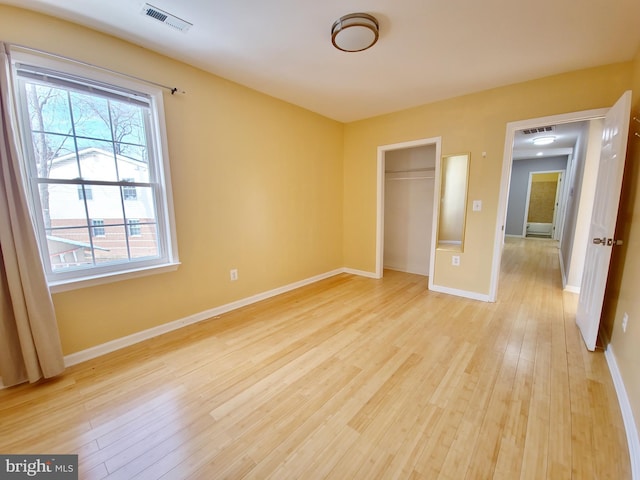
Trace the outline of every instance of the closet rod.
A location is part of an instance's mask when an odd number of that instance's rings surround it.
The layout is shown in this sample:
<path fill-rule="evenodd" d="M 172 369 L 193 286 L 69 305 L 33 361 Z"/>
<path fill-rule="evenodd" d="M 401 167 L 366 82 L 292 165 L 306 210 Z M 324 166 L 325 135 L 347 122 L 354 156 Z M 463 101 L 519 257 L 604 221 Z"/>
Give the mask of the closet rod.
<path fill-rule="evenodd" d="M 407 173 L 428 172 L 435 172 L 435 167 L 431 168 L 416 169 L 402 170 L 396 170 L 398 171 L 393 170 L 385 171 L 385 173 Z"/>
<path fill-rule="evenodd" d="M 433 179 L 436 177 L 434 176 L 415 176 L 413 177 L 399 177 L 389 178 L 386 180 L 406 180 L 425 179 Z"/>
<path fill-rule="evenodd" d="M 46 55 L 63 60 L 71 62 L 103 71 L 123 77 L 136 80 L 142 82 L 169 90 L 173 96 L 176 93 L 186 94 L 186 92 L 175 87 L 171 87 L 163 84 L 148 80 L 135 76 L 127 74 L 114 70 L 96 65 L 91 63 L 78 60 L 72 58 L 42 50 L 18 44 L 9 44 L 10 47 L 15 47 L 36 53 Z"/>

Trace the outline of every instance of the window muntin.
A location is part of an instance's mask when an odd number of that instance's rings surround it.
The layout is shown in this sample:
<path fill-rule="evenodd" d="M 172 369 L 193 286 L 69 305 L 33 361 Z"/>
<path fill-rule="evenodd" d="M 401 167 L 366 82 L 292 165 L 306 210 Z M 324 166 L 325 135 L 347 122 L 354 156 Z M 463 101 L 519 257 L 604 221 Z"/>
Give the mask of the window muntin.
<path fill-rule="evenodd" d="M 14 74 L 25 157 L 25 167 L 45 268 L 50 284 L 64 283 L 107 275 L 119 274 L 152 267 L 177 264 L 177 251 L 172 221 L 170 188 L 166 181 L 169 177 L 165 158 L 166 146 L 162 140 L 161 92 L 143 85 L 136 85 L 141 91 L 132 90 L 130 85 L 120 87 L 116 78 L 113 85 L 94 78 L 105 76 L 92 71 L 86 76 L 63 71 L 68 65 L 61 61 L 60 70 L 37 66 L 38 62 L 23 63 L 22 58 L 32 59 L 30 55 L 14 55 Z"/>

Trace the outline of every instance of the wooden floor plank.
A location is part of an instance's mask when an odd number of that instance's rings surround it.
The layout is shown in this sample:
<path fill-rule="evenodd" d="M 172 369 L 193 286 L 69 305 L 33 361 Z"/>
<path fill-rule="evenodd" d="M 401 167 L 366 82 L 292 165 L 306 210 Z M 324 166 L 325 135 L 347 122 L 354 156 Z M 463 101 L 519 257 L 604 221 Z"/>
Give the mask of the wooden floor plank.
<path fill-rule="evenodd" d="M 388 270 L 380 280 L 343 274 L 155 338 L 67 369 L 64 376 L 34 385 L 23 385 L 0 391 L 0 453 L 78 453 L 81 478 L 86 479 L 318 479 L 562 479 L 631 479 L 625 433 L 615 392 L 602 351 L 587 352 L 575 324 L 575 295 L 562 292 L 556 243 L 548 240 L 506 239 L 498 303 L 486 303 L 428 291 L 426 277 Z"/>

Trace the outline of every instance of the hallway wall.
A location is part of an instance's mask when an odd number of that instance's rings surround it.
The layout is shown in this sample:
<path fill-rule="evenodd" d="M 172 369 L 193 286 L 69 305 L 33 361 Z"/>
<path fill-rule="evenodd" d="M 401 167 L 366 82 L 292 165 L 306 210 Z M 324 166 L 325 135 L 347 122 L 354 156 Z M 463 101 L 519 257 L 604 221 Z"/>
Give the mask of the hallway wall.
<path fill-rule="evenodd" d="M 526 212 L 526 201 L 529 178 L 529 174 L 533 172 L 559 170 L 565 170 L 567 165 L 567 156 L 559 156 L 540 159 L 531 159 L 517 160 L 513 162 L 510 185 L 505 232 L 507 235 L 518 236 L 522 236 Z"/>

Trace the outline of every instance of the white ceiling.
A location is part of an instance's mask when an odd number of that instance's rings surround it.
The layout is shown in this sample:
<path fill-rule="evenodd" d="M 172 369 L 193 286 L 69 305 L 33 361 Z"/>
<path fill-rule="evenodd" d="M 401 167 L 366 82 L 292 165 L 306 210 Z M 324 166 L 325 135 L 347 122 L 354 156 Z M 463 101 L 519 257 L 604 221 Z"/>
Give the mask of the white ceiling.
<path fill-rule="evenodd" d="M 540 125 L 540 127 L 551 127 L 553 131 L 542 133 L 526 133 L 521 130 L 515 132 L 512 156 L 513 160 L 519 160 L 535 158 L 544 158 L 558 156 L 568 156 L 574 151 L 578 142 L 582 136 L 586 136 L 588 132 L 589 121 L 575 122 L 562 124 Z M 545 136 L 551 136 L 555 138 L 554 142 L 550 144 L 542 146 L 537 146 L 533 144 L 533 139 Z"/>
<path fill-rule="evenodd" d="M 538 0 L 534 2 L 507 0 L 322 0 L 318 1 L 290 0 L 149 0 L 151 4 L 195 24 L 186 34 L 139 14 L 145 2 L 135 0 L 1 0 L 5 3 L 39 11 L 84 24 L 178 59 L 257 90 L 343 122 L 352 121 L 481 90 L 583 68 L 630 60 L 640 44 L 640 0 Z M 330 27 L 340 16 L 354 12 L 365 12 L 376 16 L 380 24 L 380 39 L 372 49 L 357 54 L 337 51 L 330 42 Z M 171 73 L 167 71 L 167 78 L 154 80 L 172 84 Z"/>

